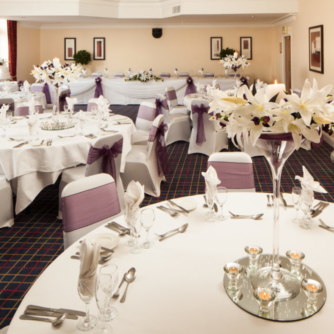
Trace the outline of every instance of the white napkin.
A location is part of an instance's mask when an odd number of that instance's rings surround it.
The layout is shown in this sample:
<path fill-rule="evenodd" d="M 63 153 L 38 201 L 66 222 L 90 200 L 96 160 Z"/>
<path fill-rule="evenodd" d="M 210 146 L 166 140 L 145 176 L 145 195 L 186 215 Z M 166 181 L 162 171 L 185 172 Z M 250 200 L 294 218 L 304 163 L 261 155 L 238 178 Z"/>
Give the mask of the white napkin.
<path fill-rule="evenodd" d="M 178 70 L 179 69 L 175 68 L 174 73 L 177 77 L 178 74 Z"/>
<path fill-rule="evenodd" d="M 77 104 L 78 102 L 77 98 L 74 98 L 66 97 L 67 105 L 68 103 L 68 108 L 69 110 L 73 110 L 74 106 L 74 104 Z"/>
<path fill-rule="evenodd" d="M 104 73 L 105 73 L 105 77 L 108 78 L 110 74 L 110 73 L 107 68 L 105 68 Z"/>
<path fill-rule="evenodd" d="M 80 265 L 79 280 L 78 287 L 81 295 L 88 297 L 95 296 L 95 284 L 96 274 L 100 253 L 100 246 L 97 242 L 92 244 L 83 239 L 80 249 Z"/>
<path fill-rule="evenodd" d="M 0 113 L 1 119 L 6 119 L 7 111 L 9 109 L 9 105 L 3 104 L 1 108 L 0 109 Z"/>
<path fill-rule="evenodd" d="M 303 168 L 303 177 L 299 176 L 295 176 L 295 179 L 300 181 L 302 186 L 306 189 L 310 191 L 313 191 L 323 193 L 327 193 L 327 191 L 321 186 L 319 182 L 315 181 L 314 180 L 314 179 L 305 167 L 304 165 Z"/>
<path fill-rule="evenodd" d="M 126 222 L 129 223 L 131 219 L 131 217 L 135 216 L 140 213 L 139 212 L 139 207 L 143 200 L 145 195 L 144 194 L 144 186 L 143 186 L 138 182 L 136 182 L 132 180 L 128 185 L 127 190 L 124 196 L 126 212 L 125 217 Z"/>
<path fill-rule="evenodd" d="M 205 178 L 206 186 L 206 191 L 209 197 L 214 198 L 217 190 L 217 185 L 221 182 L 218 178 L 216 170 L 211 166 L 210 166 L 207 171 L 208 172 L 202 172 L 202 176 Z"/>
<path fill-rule="evenodd" d="M 197 91 L 197 93 L 203 93 L 204 91 L 204 85 L 203 85 L 198 82 L 198 83 L 195 84 Z"/>
<path fill-rule="evenodd" d="M 104 112 L 106 110 L 110 111 L 109 110 L 109 101 L 102 96 L 101 94 L 100 96 L 97 100 L 98 110 Z"/>
<path fill-rule="evenodd" d="M 30 83 L 29 85 L 28 81 L 24 81 L 23 85 L 24 89 L 25 92 L 29 92 L 30 90 Z"/>
<path fill-rule="evenodd" d="M 29 113 L 31 116 L 34 112 L 35 114 L 35 107 L 38 103 L 35 100 L 33 96 L 28 102 L 27 105 L 28 103 L 29 109 Z"/>
<path fill-rule="evenodd" d="M 203 77 L 204 74 L 204 68 L 202 68 L 202 69 L 198 71 Z"/>

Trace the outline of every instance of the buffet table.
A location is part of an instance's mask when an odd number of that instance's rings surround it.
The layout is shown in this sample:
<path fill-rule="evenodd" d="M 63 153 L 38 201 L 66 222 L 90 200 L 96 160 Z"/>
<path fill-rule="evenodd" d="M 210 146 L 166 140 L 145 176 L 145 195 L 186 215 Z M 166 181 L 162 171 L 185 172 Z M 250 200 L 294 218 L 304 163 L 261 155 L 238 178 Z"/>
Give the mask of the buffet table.
<path fill-rule="evenodd" d="M 280 252 L 282 256 L 288 249 L 298 249 L 304 252 L 306 256 L 304 263 L 308 265 L 322 277 L 326 285 L 328 300 L 321 311 L 307 320 L 288 323 L 279 323 L 260 319 L 241 310 L 228 297 L 223 287 L 224 265 L 247 255 L 244 250 L 246 245 L 260 245 L 266 254 L 272 252 L 272 235 L 273 231 L 272 208 L 267 206 L 267 198 L 265 193 L 230 193 L 224 209 L 226 215 L 229 210 L 234 213 L 245 214 L 265 213 L 261 220 L 229 220 L 210 223 L 204 221 L 204 216 L 207 210 L 203 206 L 204 201 L 202 195 L 187 198 L 196 202 L 197 208 L 187 216 L 183 215 L 173 218 L 159 210 L 155 210 L 156 218 L 151 233 L 155 246 L 136 255 L 130 254 L 129 249 L 125 244 L 128 236 L 121 238 L 111 261 L 118 265 L 120 278 L 131 266 L 137 269 L 137 279 L 129 286 L 126 303 L 119 303 L 125 287 L 123 283 L 119 299 L 112 305 L 119 310 L 118 317 L 110 323 L 115 333 L 130 334 L 183 334 L 187 333 L 198 334 L 208 333 L 217 334 L 229 331 L 235 334 L 248 333 L 254 334 L 261 333 L 279 334 L 283 333 L 331 333 L 333 328 L 334 290 L 331 284 L 334 273 L 331 257 L 334 253 L 333 234 L 320 228 L 316 225 L 310 230 L 304 230 L 291 222 L 295 212 L 293 208 L 281 209 L 281 225 Z M 57 330 L 50 323 L 19 320 L 28 304 L 57 308 L 84 310 L 84 304 L 78 296 L 77 285 L 80 262 L 70 258 L 79 248 L 78 241 L 60 255 L 42 274 L 27 293 L 12 320 L 8 334 L 23 333 L 27 334 L 50 333 L 81 333 L 76 328 L 77 321 L 67 319 Z M 190 223 L 187 231 L 159 243 L 154 233 L 163 233 L 185 223 Z M 332 203 L 319 217 L 330 224 L 334 208 Z M 112 234 L 113 232 L 102 226 L 89 234 Z M 91 301 L 90 308 L 92 314 L 98 315 L 95 299 Z M 121 224 L 125 224 L 122 216 L 115 220 Z M 322 245 L 326 245 L 326 257 Z M 285 198 L 290 199 L 286 193 Z"/>
<path fill-rule="evenodd" d="M 165 94 L 165 88 L 172 86 L 176 91 L 179 104 L 183 104 L 183 100 L 187 84 L 186 82 L 187 78 L 168 78 L 163 81 L 152 81 L 144 83 L 137 81 L 125 81 L 124 78 L 102 78 L 102 87 L 104 97 L 108 99 L 111 104 L 118 104 L 122 105 L 133 104 L 139 104 L 144 101 L 154 102 L 157 93 Z M 76 97 L 79 104 L 87 104 L 89 100 L 94 97 L 95 89 L 96 87 L 95 78 L 85 78 L 69 83 L 69 85 L 71 92 L 71 97 Z M 231 78 L 216 78 L 221 90 L 227 90 L 233 88 L 235 84 L 235 79 Z M 194 83 L 200 82 L 203 85 L 212 84 L 213 78 L 194 77 Z M 54 88 L 50 85 L 51 99 L 55 98 Z"/>
<path fill-rule="evenodd" d="M 0 174 L 4 174 L 7 179 L 11 181 L 13 190 L 17 195 L 15 211 L 17 214 L 26 208 L 35 198 L 42 189 L 56 181 L 63 169 L 86 163 L 88 153 L 92 139 L 77 135 L 74 127 L 69 129 L 58 131 L 48 131 L 40 130 L 40 140 L 34 146 L 30 143 L 18 148 L 13 147 L 21 142 L 15 141 L 8 141 L 4 138 L 0 138 Z M 113 124 L 119 118 L 125 119 L 123 115 L 109 117 L 108 128 L 119 131 L 123 136 L 123 149 L 121 167 L 121 171 L 124 171 L 126 156 L 131 149 L 131 137 L 136 129 L 131 119 L 129 119 L 130 124 L 118 125 Z M 21 118 L 15 125 L 11 125 L 8 132 L 8 137 L 16 139 L 29 140 L 29 133 L 27 119 Z M 87 117 L 84 134 L 94 134 L 98 136 L 105 136 L 111 133 L 99 131 L 97 120 L 93 120 L 90 113 L 85 113 Z M 40 115 L 40 122 L 45 121 L 50 114 Z M 46 146 L 46 140 L 52 139 L 52 146 Z M 59 136 L 76 135 L 73 137 L 59 138 Z M 44 142 L 42 146 L 38 146 L 42 139 Z M 64 115 L 60 120 L 66 120 Z"/>

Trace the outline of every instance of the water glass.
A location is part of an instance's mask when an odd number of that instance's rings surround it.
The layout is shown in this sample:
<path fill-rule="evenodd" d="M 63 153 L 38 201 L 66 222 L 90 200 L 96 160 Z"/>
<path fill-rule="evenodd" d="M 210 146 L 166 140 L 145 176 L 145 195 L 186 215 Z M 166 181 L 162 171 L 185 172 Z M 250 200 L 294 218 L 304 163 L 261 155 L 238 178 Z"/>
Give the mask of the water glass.
<path fill-rule="evenodd" d="M 141 226 L 145 229 L 146 233 L 146 240 L 141 244 L 142 248 L 147 249 L 151 248 L 153 246 L 153 242 L 149 240 L 149 231 L 152 226 L 153 226 L 155 219 L 155 213 L 153 209 L 145 209 L 141 211 L 141 216 L 140 218 L 141 222 Z"/>
<path fill-rule="evenodd" d="M 11 111 L 7 111 L 6 115 L 7 123 L 10 124 L 12 120 L 13 114 L 13 112 Z"/>
<path fill-rule="evenodd" d="M 75 124 L 75 127 L 78 135 L 83 135 L 83 131 L 85 126 L 85 119 L 81 118 L 80 119 L 79 118 Z"/>
<path fill-rule="evenodd" d="M 299 221 L 299 226 L 304 229 L 311 229 L 312 219 L 310 213 L 311 207 L 312 209 L 314 199 L 314 195 L 313 191 L 305 189 L 302 189 L 301 200 L 301 210 L 303 211 L 304 215 L 304 216 L 300 222 Z"/>
<path fill-rule="evenodd" d="M 206 215 L 206 217 L 205 221 L 210 222 L 214 222 L 215 220 L 215 215 L 213 209 L 213 208 L 215 201 L 217 189 L 211 189 L 209 185 L 207 183 L 206 185 L 206 198 L 209 211 Z"/>
<path fill-rule="evenodd" d="M 226 219 L 223 214 L 223 206 L 225 203 L 227 199 L 228 195 L 228 189 L 225 187 L 218 187 L 217 190 L 216 199 L 220 207 L 220 215 L 218 215 L 218 219 L 222 221 Z"/>
<path fill-rule="evenodd" d="M 132 228 L 130 223 L 130 219 L 134 219 L 132 217 L 132 215 L 128 214 L 127 210 L 125 208 L 124 215 L 124 219 L 128 226 L 131 230 L 130 233 L 130 237 L 128 241 L 126 242 L 126 246 L 131 247 L 133 247 L 135 243 L 135 241 L 132 234 Z"/>
<path fill-rule="evenodd" d="M 294 206 L 296 211 L 296 215 L 294 219 L 291 221 L 294 223 L 299 224 L 300 220 L 298 216 L 298 213 L 300 209 L 301 205 L 301 199 L 302 189 L 299 187 L 293 187 L 292 192 L 292 198 Z"/>

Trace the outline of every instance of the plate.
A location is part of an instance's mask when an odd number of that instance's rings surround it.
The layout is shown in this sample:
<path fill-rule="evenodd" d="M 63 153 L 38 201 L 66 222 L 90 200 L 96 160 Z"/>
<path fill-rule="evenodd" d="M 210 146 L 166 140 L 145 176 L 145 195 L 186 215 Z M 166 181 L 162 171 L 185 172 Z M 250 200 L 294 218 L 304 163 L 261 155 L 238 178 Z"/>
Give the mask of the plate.
<path fill-rule="evenodd" d="M 196 209 L 197 207 L 197 202 L 191 199 L 186 199 L 180 198 L 182 199 L 173 199 L 172 201 L 181 206 L 188 211 L 192 211 Z"/>
<path fill-rule="evenodd" d="M 99 244 L 103 247 L 106 247 L 111 249 L 115 248 L 118 244 L 119 242 L 119 238 L 118 234 L 106 233 L 102 233 L 100 234 L 95 234 L 90 236 L 86 238 L 87 241 L 91 243 L 95 242 Z"/>

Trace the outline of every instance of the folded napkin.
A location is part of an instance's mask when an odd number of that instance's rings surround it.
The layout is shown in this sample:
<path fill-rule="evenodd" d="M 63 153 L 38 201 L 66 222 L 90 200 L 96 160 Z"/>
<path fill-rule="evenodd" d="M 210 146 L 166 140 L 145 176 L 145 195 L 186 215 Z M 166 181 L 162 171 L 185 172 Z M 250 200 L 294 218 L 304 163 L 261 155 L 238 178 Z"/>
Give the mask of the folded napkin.
<path fill-rule="evenodd" d="M 25 92 L 29 92 L 30 90 L 30 83 L 29 85 L 28 81 L 24 81 L 23 87 Z"/>
<path fill-rule="evenodd" d="M 128 225 L 131 222 L 132 218 L 137 219 L 139 214 L 139 207 L 143 200 L 145 195 L 144 194 L 144 186 L 143 186 L 138 182 L 136 182 L 132 180 L 128 185 L 127 190 L 124 196 L 125 204 L 125 220 Z"/>
<path fill-rule="evenodd" d="M 1 108 L 0 109 L 0 115 L 1 119 L 6 119 L 7 111 L 9 109 L 9 105 L 3 104 Z"/>
<path fill-rule="evenodd" d="M 39 105 L 38 104 L 37 100 L 36 102 L 33 96 L 28 102 L 27 104 L 29 107 L 29 114 L 31 115 L 35 113 L 35 106 Z"/>
<path fill-rule="evenodd" d="M 106 99 L 101 95 L 100 95 L 98 99 L 97 98 L 96 102 L 98 106 L 98 110 L 104 112 L 104 111 L 108 111 L 108 112 L 110 111 L 109 106 L 110 108 L 109 101 Z"/>
<path fill-rule="evenodd" d="M 95 285 L 96 273 L 99 259 L 100 255 L 100 245 L 97 243 L 90 243 L 84 239 L 81 245 L 80 250 L 80 267 L 78 287 L 80 294 L 85 297 L 91 297 L 95 296 Z"/>
<path fill-rule="evenodd" d="M 175 68 L 174 73 L 177 77 L 178 74 L 178 70 L 179 69 Z"/>
<path fill-rule="evenodd" d="M 77 98 L 74 98 L 66 97 L 66 101 L 68 105 L 68 109 L 73 111 L 74 107 L 74 104 L 77 104 L 78 102 Z"/>
<path fill-rule="evenodd" d="M 204 176 L 206 185 L 206 192 L 209 198 L 214 199 L 215 196 L 217 191 L 217 185 L 221 182 L 218 178 L 216 170 L 211 166 L 210 166 L 207 171 L 208 172 L 202 172 L 202 176 Z"/>
<path fill-rule="evenodd" d="M 203 93 L 204 91 L 204 85 L 203 85 L 198 82 L 198 83 L 195 84 L 197 92 L 198 93 Z"/>
<path fill-rule="evenodd" d="M 202 68 L 202 69 L 198 71 L 203 77 L 204 74 L 204 68 Z"/>
<path fill-rule="evenodd" d="M 315 181 L 314 180 L 314 179 L 305 167 L 304 165 L 303 168 L 303 177 L 299 176 L 295 176 L 295 179 L 300 181 L 303 188 L 308 190 L 322 193 L 327 193 L 327 191 L 321 186 L 319 182 Z"/>

